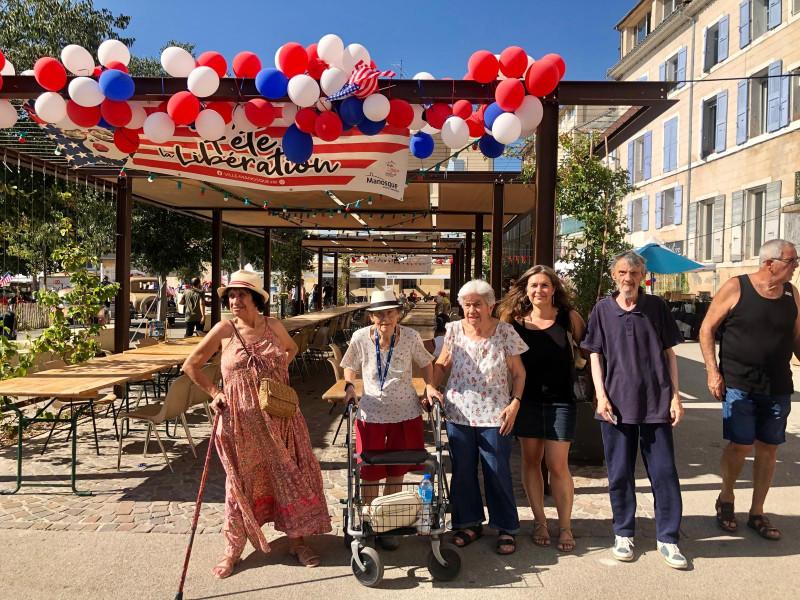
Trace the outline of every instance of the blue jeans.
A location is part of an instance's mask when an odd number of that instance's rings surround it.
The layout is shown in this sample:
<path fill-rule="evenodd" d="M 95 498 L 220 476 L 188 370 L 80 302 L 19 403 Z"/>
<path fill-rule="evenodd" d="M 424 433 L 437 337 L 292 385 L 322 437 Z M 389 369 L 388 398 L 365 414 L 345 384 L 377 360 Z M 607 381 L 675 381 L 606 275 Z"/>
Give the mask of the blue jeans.
<path fill-rule="evenodd" d="M 446 428 L 449 442 L 452 467 L 451 487 L 452 523 L 454 529 L 462 529 L 483 523 L 485 517 L 477 469 L 479 457 L 481 462 L 486 500 L 489 516 L 489 527 L 505 533 L 514 534 L 519 530 L 519 519 L 513 491 L 510 463 L 511 435 L 500 435 L 498 427 L 477 427 L 446 422 Z"/>

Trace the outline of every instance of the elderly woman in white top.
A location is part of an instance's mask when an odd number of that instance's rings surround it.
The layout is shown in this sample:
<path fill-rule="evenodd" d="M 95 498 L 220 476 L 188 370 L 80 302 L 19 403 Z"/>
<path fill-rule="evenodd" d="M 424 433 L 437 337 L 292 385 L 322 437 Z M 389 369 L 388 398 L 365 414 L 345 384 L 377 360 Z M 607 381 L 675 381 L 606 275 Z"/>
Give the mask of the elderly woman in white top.
<path fill-rule="evenodd" d="M 486 501 L 489 514 L 489 527 L 498 531 L 496 551 L 500 554 L 512 554 L 515 549 L 515 535 L 519 528 L 519 520 L 513 491 L 510 464 L 511 434 L 525 384 L 525 370 L 520 357 L 528 348 L 511 325 L 491 316 L 496 299 L 492 288 L 483 280 L 472 280 L 465 284 L 458 293 L 458 300 L 464 311 L 464 318 L 447 325 L 444 347 L 434 366 L 434 382 L 440 382 L 448 368 L 452 367 L 444 398 L 444 409 L 452 466 L 451 497 L 453 506 L 452 523 L 455 530 L 454 541 L 457 546 L 465 546 L 481 536 L 484 511 L 477 471 L 479 458 L 482 466 Z"/>
<path fill-rule="evenodd" d="M 354 333 L 341 363 L 346 381 L 346 399 L 359 401 L 356 416 L 356 451 L 413 450 L 424 448 L 421 403 L 412 382 L 412 361 L 423 368 L 423 376 L 427 384 L 432 381 L 432 357 L 425 349 L 419 333 L 413 329 L 398 324 L 402 311 L 402 305 L 391 291 L 374 291 L 368 312 L 372 325 L 360 329 Z M 422 467 L 418 465 L 400 466 L 369 465 L 361 468 L 361 477 L 367 484 L 361 494 L 366 505 L 377 496 L 377 482 L 385 478 L 384 495 L 400 491 L 405 473 Z M 355 397 L 354 381 L 359 371 L 363 379 L 363 392 L 360 400 Z M 382 544 L 386 547 L 396 545 L 395 539 L 383 537 Z M 441 393 L 429 387 L 429 396 L 441 399 Z"/>

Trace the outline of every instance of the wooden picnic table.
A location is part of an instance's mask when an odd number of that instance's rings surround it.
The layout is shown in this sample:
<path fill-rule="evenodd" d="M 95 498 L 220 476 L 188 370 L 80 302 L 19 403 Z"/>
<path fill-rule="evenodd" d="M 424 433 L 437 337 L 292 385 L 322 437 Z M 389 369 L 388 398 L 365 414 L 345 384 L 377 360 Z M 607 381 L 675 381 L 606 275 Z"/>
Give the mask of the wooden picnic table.
<path fill-rule="evenodd" d="M 345 389 L 345 380 L 339 380 L 330 387 L 322 396 L 323 399 L 330 403 L 344 402 L 346 396 Z M 412 378 L 412 380 L 415 390 L 420 398 L 425 396 L 426 385 L 424 378 Z M 356 396 L 361 396 L 363 392 L 363 379 L 355 379 L 354 382 Z"/>
<path fill-rule="evenodd" d="M 152 345 L 139 347 L 131 350 L 124 351 L 123 355 L 145 357 L 152 356 L 175 357 L 182 357 L 184 360 L 192 353 L 203 338 L 201 337 L 192 337 L 172 342 L 162 342 Z"/>
<path fill-rule="evenodd" d="M 367 308 L 369 303 L 362 303 L 345 306 L 331 308 L 321 311 L 311 312 L 295 316 L 282 319 L 281 322 L 289 333 L 311 325 L 315 325 L 346 314 Z"/>

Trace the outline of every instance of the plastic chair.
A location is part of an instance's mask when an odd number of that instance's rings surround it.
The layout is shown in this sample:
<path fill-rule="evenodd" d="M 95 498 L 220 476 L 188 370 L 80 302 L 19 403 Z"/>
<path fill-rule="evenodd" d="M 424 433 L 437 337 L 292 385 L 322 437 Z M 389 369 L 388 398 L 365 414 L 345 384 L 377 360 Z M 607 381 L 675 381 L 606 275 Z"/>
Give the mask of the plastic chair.
<path fill-rule="evenodd" d="M 329 329 L 327 325 L 319 328 L 316 332 L 312 343 L 308 345 L 308 350 L 311 356 L 316 362 L 326 358 L 326 355 L 328 343 L 328 333 Z"/>
<path fill-rule="evenodd" d="M 175 380 L 168 390 L 165 398 L 162 403 L 147 405 L 133 411 L 121 413 L 118 417 L 125 420 L 136 419 L 134 420 L 148 421 L 148 428 L 145 441 L 143 456 L 147 458 L 147 452 L 151 431 L 155 432 L 156 438 L 170 471 L 174 473 L 173 469 L 158 432 L 158 425 L 175 418 L 180 418 L 187 436 L 193 455 L 197 456 L 189 428 L 184 414 L 188 408 L 191 399 L 190 395 L 191 381 L 187 375 L 182 375 Z M 122 450 L 122 439 L 120 436 L 118 448 L 118 462 L 117 469 L 120 470 Z"/>
<path fill-rule="evenodd" d="M 209 405 L 210 396 L 201 388 L 195 384 L 191 384 L 190 392 L 189 408 L 201 404 L 203 405 L 209 422 L 213 424 L 213 417 Z M 217 388 L 222 381 L 221 370 L 220 366 L 212 363 L 202 368 L 202 372 Z"/>

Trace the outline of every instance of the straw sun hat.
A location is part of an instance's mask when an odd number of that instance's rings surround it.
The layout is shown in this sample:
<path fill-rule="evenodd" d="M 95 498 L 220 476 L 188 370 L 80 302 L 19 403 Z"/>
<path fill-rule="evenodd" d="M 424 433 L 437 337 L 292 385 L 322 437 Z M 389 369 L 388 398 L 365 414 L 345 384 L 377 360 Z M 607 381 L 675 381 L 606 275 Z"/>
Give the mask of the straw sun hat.
<path fill-rule="evenodd" d="M 377 290 L 372 292 L 370 300 L 370 306 L 365 310 L 370 311 L 379 311 L 394 308 L 402 308 L 402 304 L 397 299 L 394 293 L 389 290 L 383 291 Z"/>
<path fill-rule="evenodd" d="M 261 295 L 266 301 L 270 301 L 267 293 L 263 288 L 263 281 L 257 274 L 251 271 L 244 270 L 240 270 L 230 275 L 228 285 L 217 288 L 217 292 L 220 297 L 223 297 L 227 290 L 233 288 L 241 288 L 251 290 Z"/>

